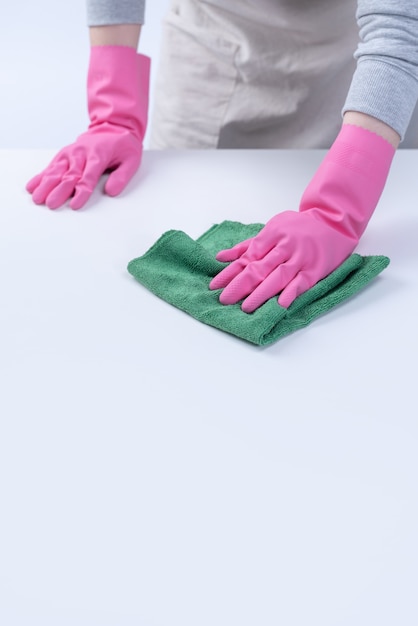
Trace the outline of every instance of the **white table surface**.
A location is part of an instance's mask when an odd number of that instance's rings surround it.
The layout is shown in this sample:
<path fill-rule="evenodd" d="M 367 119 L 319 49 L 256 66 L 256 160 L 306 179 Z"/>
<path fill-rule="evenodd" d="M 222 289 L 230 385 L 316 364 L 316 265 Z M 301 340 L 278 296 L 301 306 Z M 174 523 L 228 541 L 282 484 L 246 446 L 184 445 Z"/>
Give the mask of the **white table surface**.
<path fill-rule="evenodd" d="M 262 223 L 278 211 L 297 208 L 299 197 L 321 159 L 322 151 L 145 152 L 141 171 L 119 199 L 110 199 L 97 190 L 87 208 L 76 213 L 66 207 L 55 211 L 33 205 L 24 182 L 45 165 L 53 151 L 1 151 L 0 250 L 1 294 L 0 323 L 0 623 L 9 626 L 361 626 L 418 624 L 418 465 L 417 352 L 418 278 L 417 151 L 399 151 L 381 202 L 357 250 L 363 254 L 387 254 L 392 264 L 360 294 L 291 336 L 262 349 L 200 323 L 147 292 L 126 272 L 127 261 L 142 254 L 166 229 L 182 229 L 194 237 L 224 219 Z"/>

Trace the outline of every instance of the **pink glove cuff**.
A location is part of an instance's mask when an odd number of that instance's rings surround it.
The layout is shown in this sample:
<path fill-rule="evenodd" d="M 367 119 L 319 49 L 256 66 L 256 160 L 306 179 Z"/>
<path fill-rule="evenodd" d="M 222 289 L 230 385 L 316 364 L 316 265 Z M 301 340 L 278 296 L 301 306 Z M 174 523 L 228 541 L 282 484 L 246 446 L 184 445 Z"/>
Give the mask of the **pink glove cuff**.
<path fill-rule="evenodd" d="M 325 157 L 302 197 L 299 212 L 308 211 L 343 234 L 358 241 L 376 207 L 384 187 L 395 151 L 394 147 L 382 137 L 361 127 L 349 124 L 344 124 L 337 138 Z"/>
<path fill-rule="evenodd" d="M 91 122 L 89 126 L 90 131 L 100 124 L 114 124 L 119 127 L 125 127 L 141 141 L 144 137 L 147 124 L 149 89 L 150 61 L 149 57 L 137 53 L 133 48 L 126 46 L 92 46 L 90 50 L 90 60 L 87 80 L 88 108 Z"/>

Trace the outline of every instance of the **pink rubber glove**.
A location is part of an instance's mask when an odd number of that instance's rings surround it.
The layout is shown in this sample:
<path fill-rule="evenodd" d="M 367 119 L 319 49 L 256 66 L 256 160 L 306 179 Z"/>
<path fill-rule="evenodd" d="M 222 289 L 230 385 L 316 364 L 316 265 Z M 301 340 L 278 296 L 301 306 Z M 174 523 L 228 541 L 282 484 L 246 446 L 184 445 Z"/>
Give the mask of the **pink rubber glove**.
<path fill-rule="evenodd" d="M 58 208 L 71 197 L 70 208 L 79 209 L 85 204 L 91 195 L 101 176 L 107 170 L 112 170 L 105 185 L 105 192 L 111 196 L 117 195 L 124 189 L 139 167 L 142 155 L 142 143 L 146 128 L 148 107 L 150 62 L 150 58 L 138 54 L 133 48 L 122 46 L 92 46 L 91 51 L 87 83 L 88 109 L 91 122 L 86 132 L 79 136 L 74 143 L 62 149 L 54 158 L 47 168 L 28 182 L 26 187 L 36 204 L 45 204 L 52 209 Z"/>
<path fill-rule="evenodd" d="M 338 136 L 303 195 L 299 211 L 285 211 L 274 216 L 256 236 L 239 243 L 232 248 L 220 251 L 216 256 L 219 261 L 232 263 L 215 276 L 210 284 L 210 289 L 223 289 L 219 299 L 222 304 L 234 304 L 243 299 L 242 311 L 251 313 L 272 297 L 279 294 L 278 303 L 287 308 L 297 296 L 309 289 L 339 266 L 354 250 L 377 204 L 383 190 L 395 150 L 391 144 L 378 135 L 358 126 L 344 124 Z"/>

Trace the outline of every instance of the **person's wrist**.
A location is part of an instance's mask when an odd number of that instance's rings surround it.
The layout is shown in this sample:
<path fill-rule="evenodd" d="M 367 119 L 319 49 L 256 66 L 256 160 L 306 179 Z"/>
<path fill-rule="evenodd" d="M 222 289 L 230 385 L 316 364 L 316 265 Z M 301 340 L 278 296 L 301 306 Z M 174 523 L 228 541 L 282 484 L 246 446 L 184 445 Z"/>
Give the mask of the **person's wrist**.
<path fill-rule="evenodd" d="M 348 124 L 360 127 L 375 133 L 387 141 L 393 146 L 395 150 L 398 148 L 401 138 L 395 130 L 383 122 L 369 115 L 360 112 L 348 111 L 343 115 L 343 125 Z"/>
<path fill-rule="evenodd" d="M 89 28 L 89 37 L 91 46 L 125 46 L 137 49 L 140 37 L 141 29 L 141 24 L 117 24 L 115 25 L 93 26 Z"/>

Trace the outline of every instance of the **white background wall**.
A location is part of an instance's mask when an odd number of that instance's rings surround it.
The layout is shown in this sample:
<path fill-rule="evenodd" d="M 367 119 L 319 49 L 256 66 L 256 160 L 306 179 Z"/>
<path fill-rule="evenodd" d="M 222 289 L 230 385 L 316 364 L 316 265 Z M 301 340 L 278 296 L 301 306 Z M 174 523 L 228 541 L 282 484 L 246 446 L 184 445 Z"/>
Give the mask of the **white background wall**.
<path fill-rule="evenodd" d="M 2 0 L 0 15 L 0 148 L 59 148 L 75 139 L 85 128 L 88 122 L 85 85 L 89 52 L 88 33 L 86 18 L 85 0 L 72 0 L 68 3 L 55 0 Z M 161 21 L 170 0 L 147 0 L 146 25 L 142 31 L 139 50 L 151 56 L 153 61 L 151 80 L 151 112 L 153 103 L 152 93 L 159 53 Z"/>

